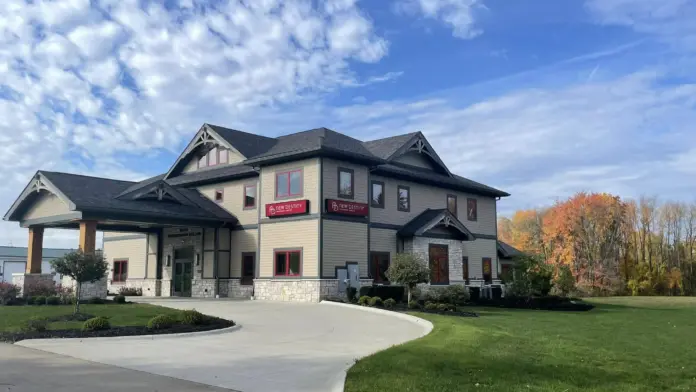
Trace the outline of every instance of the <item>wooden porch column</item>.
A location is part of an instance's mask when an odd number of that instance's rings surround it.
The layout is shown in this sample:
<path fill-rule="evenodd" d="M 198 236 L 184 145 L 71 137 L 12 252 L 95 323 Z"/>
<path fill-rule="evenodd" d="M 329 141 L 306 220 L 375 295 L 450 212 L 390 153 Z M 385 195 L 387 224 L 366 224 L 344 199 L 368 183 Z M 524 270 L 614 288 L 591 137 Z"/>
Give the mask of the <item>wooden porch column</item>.
<path fill-rule="evenodd" d="M 79 249 L 84 253 L 94 253 L 96 245 L 96 231 L 97 221 L 80 221 L 79 228 L 80 228 L 79 243 Z"/>
<path fill-rule="evenodd" d="M 40 274 L 41 272 L 43 241 L 44 227 L 42 226 L 29 227 L 28 248 L 28 253 L 25 273 L 30 274 Z"/>

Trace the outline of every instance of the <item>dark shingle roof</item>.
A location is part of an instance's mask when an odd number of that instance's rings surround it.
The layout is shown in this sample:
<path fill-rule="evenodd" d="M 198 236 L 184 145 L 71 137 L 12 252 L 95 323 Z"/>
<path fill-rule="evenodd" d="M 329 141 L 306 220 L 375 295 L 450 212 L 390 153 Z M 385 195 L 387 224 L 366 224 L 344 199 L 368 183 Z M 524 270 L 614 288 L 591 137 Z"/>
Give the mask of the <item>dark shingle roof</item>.
<path fill-rule="evenodd" d="M 325 151 L 340 154 L 370 161 L 377 162 L 378 158 L 373 155 L 363 144 L 361 141 L 326 128 L 319 128 L 277 137 L 277 143 L 267 151 L 247 161 L 247 163 L 253 163 L 276 158 L 281 158 L 304 154 L 305 153 Z"/>
<path fill-rule="evenodd" d="M 118 197 L 122 196 L 129 193 L 147 186 L 156 183 L 164 178 L 166 174 L 162 174 L 137 182 L 132 185 L 128 187 L 117 196 Z"/>
<path fill-rule="evenodd" d="M 212 181 L 216 182 L 220 181 L 255 176 L 259 174 L 250 166 L 239 164 L 241 165 L 227 165 L 209 169 L 205 169 L 183 174 L 166 180 L 171 186 L 186 186 L 197 185 Z"/>
<path fill-rule="evenodd" d="M 521 251 L 502 241 L 498 240 L 497 243 L 497 247 L 498 251 L 504 259 L 505 258 L 511 258 L 522 255 L 525 254 Z"/>
<path fill-rule="evenodd" d="M 421 213 L 410 221 L 399 230 L 397 234 L 403 237 L 410 237 L 416 235 L 421 235 L 429 229 L 425 230 L 428 226 L 444 220 L 449 219 L 449 228 L 454 229 L 467 240 L 474 240 L 475 238 L 474 234 L 470 232 L 456 216 L 446 209 L 427 209 Z"/>
<path fill-rule="evenodd" d="M 472 193 L 490 196 L 499 197 L 509 196 L 508 193 L 456 175 L 451 177 L 433 172 L 429 170 L 416 167 L 409 167 L 393 164 L 385 164 L 377 167 L 376 173 L 382 172 L 382 173 L 403 178 L 403 179 L 450 188 Z"/>
<path fill-rule="evenodd" d="M 404 236 L 412 236 L 422 227 L 430 222 L 443 212 L 443 209 L 426 209 L 403 226 L 398 232 L 399 235 Z"/>
<path fill-rule="evenodd" d="M 249 133 L 241 131 L 210 124 L 205 124 L 229 143 L 243 155 L 247 158 L 250 158 L 261 154 L 267 151 L 277 143 L 277 139 Z"/>
<path fill-rule="evenodd" d="M 417 134 L 417 132 L 415 132 L 375 140 L 363 142 L 363 145 L 374 155 L 383 159 L 387 159 L 393 155 L 396 151 Z"/>
<path fill-rule="evenodd" d="M 39 173 L 44 176 L 68 198 L 75 204 L 77 210 L 86 211 L 104 211 L 130 213 L 148 216 L 158 216 L 188 219 L 218 219 L 232 221 L 237 219 L 216 204 L 214 209 L 209 204 L 199 200 L 186 190 L 185 196 L 196 205 L 184 205 L 153 200 L 139 200 L 119 199 L 115 198 L 129 187 L 136 185 L 133 182 L 65 173 L 40 171 Z M 197 191 L 193 190 L 201 197 Z"/>

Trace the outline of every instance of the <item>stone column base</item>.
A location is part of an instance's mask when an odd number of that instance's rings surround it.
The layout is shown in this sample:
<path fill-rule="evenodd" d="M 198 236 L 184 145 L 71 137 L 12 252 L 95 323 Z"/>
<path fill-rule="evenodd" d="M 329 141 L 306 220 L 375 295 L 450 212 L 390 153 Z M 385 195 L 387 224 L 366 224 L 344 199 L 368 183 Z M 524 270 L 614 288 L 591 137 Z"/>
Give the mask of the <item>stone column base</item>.
<path fill-rule="evenodd" d="M 13 274 L 12 279 L 12 283 L 16 285 L 20 288 L 20 295 L 23 296 L 25 295 L 25 287 L 29 287 L 35 284 L 41 284 L 47 282 L 55 286 L 54 278 L 54 274 L 20 274 Z"/>
<path fill-rule="evenodd" d="M 82 283 L 80 293 L 76 293 L 76 282 L 71 278 L 64 276 L 61 283 L 63 287 L 67 287 L 72 288 L 73 292 L 76 296 L 79 295 L 80 300 L 88 300 L 92 298 L 96 298 L 107 299 L 107 279 L 106 277 L 92 283 L 88 282 Z"/>

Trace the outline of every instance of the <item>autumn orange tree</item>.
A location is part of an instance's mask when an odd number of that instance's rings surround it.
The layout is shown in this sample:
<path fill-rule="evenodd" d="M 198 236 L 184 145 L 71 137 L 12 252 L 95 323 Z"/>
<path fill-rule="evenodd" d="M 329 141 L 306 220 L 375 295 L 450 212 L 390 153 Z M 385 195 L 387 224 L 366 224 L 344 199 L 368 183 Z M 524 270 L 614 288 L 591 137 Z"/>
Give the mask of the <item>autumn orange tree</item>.
<path fill-rule="evenodd" d="M 516 211 L 511 218 L 501 218 L 498 223 L 500 239 L 525 252 L 541 256 L 545 262 L 554 266 L 557 274 L 562 266 L 570 268 L 579 289 L 591 294 L 609 294 L 625 292 L 642 295 L 655 294 L 665 295 L 696 294 L 696 204 L 666 202 L 661 204 L 653 197 L 642 197 L 638 200 L 621 200 L 619 196 L 603 193 L 588 193 L 580 192 L 565 200 L 559 201 L 549 208 Z"/>

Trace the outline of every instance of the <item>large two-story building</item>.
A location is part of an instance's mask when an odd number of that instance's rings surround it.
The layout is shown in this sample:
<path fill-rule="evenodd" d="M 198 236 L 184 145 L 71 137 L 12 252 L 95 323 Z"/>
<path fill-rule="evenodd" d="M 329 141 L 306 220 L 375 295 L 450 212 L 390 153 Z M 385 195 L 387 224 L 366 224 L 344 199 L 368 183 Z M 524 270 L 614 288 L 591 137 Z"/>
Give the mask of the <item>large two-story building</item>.
<path fill-rule="evenodd" d="M 363 283 L 388 283 L 385 272 L 398 252 L 414 252 L 430 265 L 432 285 L 497 283 L 499 271 L 496 220 L 496 200 L 509 194 L 451 173 L 421 132 L 364 142 L 325 128 L 321 128 L 272 138 L 204 124 L 167 172 L 137 183 L 40 170 L 4 217 L 29 229 L 30 249 L 40 249 L 43 228 L 80 228 L 80 248 L 94 249 L 94 231 L 104 230 L 104 252 L 112 266 L 107 280 L 111 292 L 117 292 L 120 286 L 141 287 L 145 296 L 223 296 L 281 300 L 318 301 L 322 296 L 338 294 L 339 278 L 346 269 L 356 266 Z M 30 256 L 26 274 L 41 273 Z"/>

